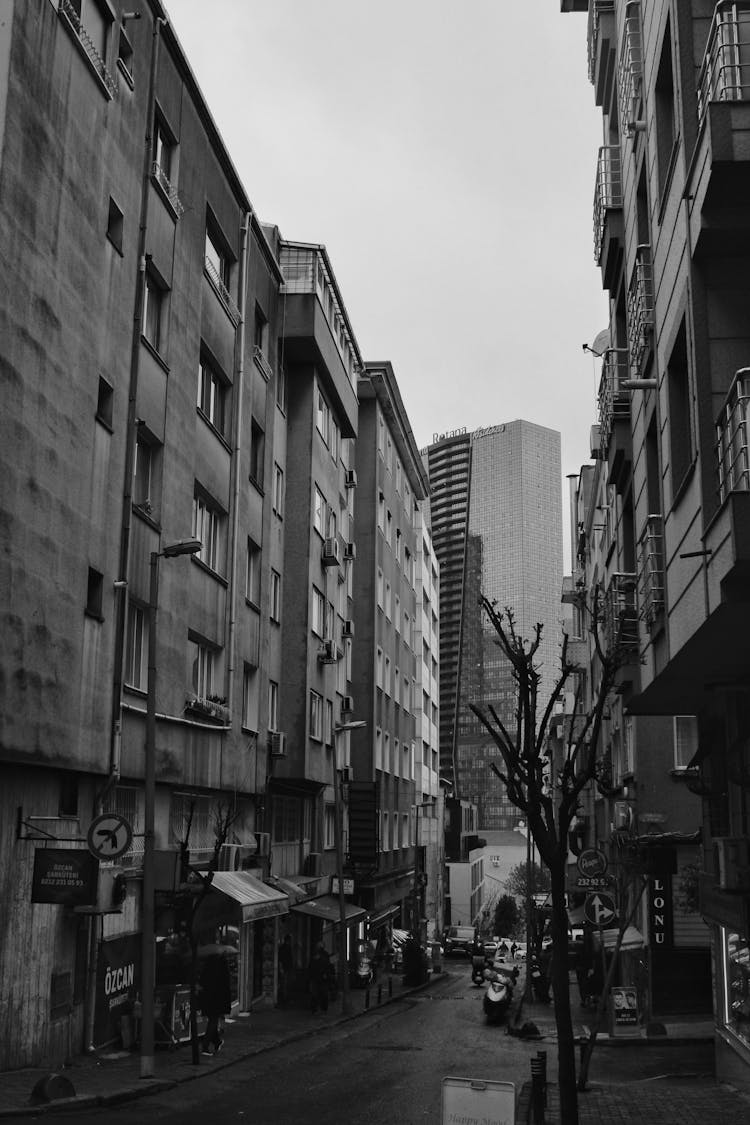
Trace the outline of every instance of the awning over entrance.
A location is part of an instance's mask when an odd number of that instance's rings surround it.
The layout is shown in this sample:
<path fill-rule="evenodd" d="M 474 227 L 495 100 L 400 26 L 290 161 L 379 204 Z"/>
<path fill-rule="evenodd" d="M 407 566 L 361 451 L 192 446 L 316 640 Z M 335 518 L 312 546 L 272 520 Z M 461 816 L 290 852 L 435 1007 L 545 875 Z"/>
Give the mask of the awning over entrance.
<path fill-rule="evenodd" d="M 217 893 L 237 903 L 240 908 L 243 922 L 254 921 L 264 918 L 282 915 L 289 912 L 289 898 L 285 893 L 264 883 L 249 872 L 241 871 L 234 872 L 218 871 L 213 873 L 210 891 L 206 899 Z"/>
<path fill-rule="evenodd" d="M 291 909 L 293 913 L 305 914 L 312 917 L 317 917 L 324 921 L 335 924 L 340 922 L 340 913 L 339 900 L 328 894 L 317 898 L 311 899 L 292 905 Z M 367 911 L 360 907 L 346 902 L 345 907 L 345 915 L 347 923 L 364 916 Z"/>

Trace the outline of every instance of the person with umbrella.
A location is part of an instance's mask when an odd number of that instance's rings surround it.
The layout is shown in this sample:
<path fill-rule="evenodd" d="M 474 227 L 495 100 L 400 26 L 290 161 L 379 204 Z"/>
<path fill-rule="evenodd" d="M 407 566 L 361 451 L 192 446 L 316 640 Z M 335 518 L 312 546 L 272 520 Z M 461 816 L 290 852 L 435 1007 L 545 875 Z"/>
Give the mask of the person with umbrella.
<path fill-rule="evenodd" d="M 200 1012 L 207 1018 L 207 1025 L 203 1040 L 203 1048 L 202 1053 L 207 1055 L 218 1054 L 223 1045 L 223 1017 L 231 1012 L 231 979 L 225 951 L 217 947 L 216 952 L 212 951 L 203 961 L 199 981 L 200 992 L 199 997 Z"/>

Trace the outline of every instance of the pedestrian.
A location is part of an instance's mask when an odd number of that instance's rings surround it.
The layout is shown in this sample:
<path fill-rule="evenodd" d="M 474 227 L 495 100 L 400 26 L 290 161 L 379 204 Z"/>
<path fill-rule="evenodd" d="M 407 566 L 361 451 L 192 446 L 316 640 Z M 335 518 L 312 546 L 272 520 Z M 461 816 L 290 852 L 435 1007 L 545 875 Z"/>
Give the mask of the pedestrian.
<path fill-rule="evenodd" d="M 199 1007 L 201 1012 L 207 1019 L 207 1024 L 203 1039 L 202 1053 L 206 1055 L 218 1054 L 223 1046 L 223 1017 L 231 1012 L 231 984 L 228 963 L 224 953 L 213 953 L 205 959 L 199 978 Z"/>
<path fill-rule="evenodd" d="M 323 1012 L 327 1012 L 328 1006 L 330 981 L 332 974 L 330 957 L 322 942 L 317 942 L 309 967 L 309 987 L 311 1002 L 311 1011 L 314 1015 L 319 1007 Z"/>
<path fill-rule="evenodd" d="M 278 953 L 278 1006 L 282 1007 L 288 1002 L 290 992 L 293 969 L 293 952 L 291 935 L 287 933 L 279 946 Z"/>

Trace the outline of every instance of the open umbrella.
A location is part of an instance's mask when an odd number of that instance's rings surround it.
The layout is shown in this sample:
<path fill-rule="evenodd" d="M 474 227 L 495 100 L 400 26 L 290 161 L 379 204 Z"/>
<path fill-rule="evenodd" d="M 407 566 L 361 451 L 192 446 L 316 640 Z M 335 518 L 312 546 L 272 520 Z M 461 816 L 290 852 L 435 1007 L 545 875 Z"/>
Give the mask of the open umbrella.
<path fill-rule="evenodd" d="M 225 955 L 234 956 L 238 955 L 238 949 L 232 945 L 215 942 L 197 946 L 197 953 L 199 958 L 215 955 Z"/>

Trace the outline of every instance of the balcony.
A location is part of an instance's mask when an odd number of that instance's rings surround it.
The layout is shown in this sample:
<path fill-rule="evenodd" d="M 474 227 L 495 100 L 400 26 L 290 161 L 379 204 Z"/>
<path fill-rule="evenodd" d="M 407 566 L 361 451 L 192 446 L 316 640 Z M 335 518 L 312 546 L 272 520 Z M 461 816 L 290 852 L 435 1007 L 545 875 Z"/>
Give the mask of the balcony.
<path fill-rule="evenodd" d="M 343 437 L 356 437 L 357 403 L 357 377 L 364 366 L 325 248 L 317 245 L 283 242 L 280 248 L 279 260 L 284 276 L 284 348 L 286 357 L 293 363 L 315 363 L 340 411 Z"/>
<path fill-rule="evenodd" d="M 239 324 L 240 314 L 239 309 L 232 299 L 228 289 L 219 274 L 214 264 L 207 255 L 204 260 L 204 271 L 210 282 L 220 301 L 235 327 Z"/>
<path fill-rule="evenodd" d="M 643 72 L 640 3 L 630 2 L 625 5 L 625 17 L 618 70 L 619 105 L 622 137 L 629 136 L 634 139 L 638 134 L 637 124 L 641 122 L 643 111 Z"/>
<path fill-rule="evenodd" d="M 631 367 L 638 373 L 650 349 L 654 320 L 654 299 L 653 272 L 650 245 L 642 244 L 637 247 L 635 263 L 628 288 L 627 299 L 627 333 Z"/>
<path fill-rule="evenodd" d="M 623 485 L 629 473 L 632 460 L 632 441 L 630 428 L 631 394 L 624 386 L 629 374 L 627 349 L 609 349 L 604 354 L 598 398 L 599 416 L 599 457 L 608 467 L 607 482 L 618 487 Z"/>
<path fill-rule="evenodd" d="M 58 12 L 93 71 L 102 84 L 109 98 L 113 99 L 117 93 L 117 82 L 107 69 L 106 64 L 96 44 L 89 33 L 80 13 L 80 0 L 77 5 L 70 0 L 59 0 Z M 105 43 L 101 44 L 103 51 Z"/>
<path fill-rule="evenodd" d="M 594 87 L 596 104 L 600 107 L 609 102 L 615 70 L 615 33 L 614 0 L 590 0 L 587 39 L 588 69 L 589 80 Z"/>
<path fill-rule="evenodd" d="M 619 146 L 604 146 L 599 149 L 594 196 L 593 214 L 594 254 L 596 264 L 602 267 L 605 288 L 609 287 L 617 250 L 622 248 L 623 231 L 622 210 L 623 203 L 622 194 L 621 160 Z"/>
<path fill-rule="evenodd" d="M 171 183 L 161 165 L 158 161 L 153 161 L 151 169 L 151 174 L 153 179 L 160 189 L 178 219 L 184 214 L 184 208 L 179 198 L 177 190 Z"/>
<path fill-rule="evenodd" d="M 709 249 L 733 253 L 750 248 L 750 223 L 746 203 L 750 190 L 750 169 L 747 158 L 747 137 L 750 130 L 750 1 L 732 3 L 722 2 L 715 9 L 698 78 L 697 111 L 699 130 L 695 151 L 690 165 L 686 192 L 691 200 L 691 240 L 695 252 Z"/>
<path fill-rule="evenodd" d="M 736 373 L 729 392 L 720 412 L 716 426 L 716 450 L 719 501 L 722 505 L 732 491 L 750 491 L 750 463 L 748 454 L 750 395 L 750 368 L 743 368 Z"/>
<path fill-rule="evenodd" d="M 639 617 L 649 631 L 653 631 L 659 622 L 664 608 L 664 561 L 663 538 L 663 517 L 659 514 L 648 515 L 645 525 L 638 542 L 638 595 Z"/>
<path fill-rule="evenodd" d="M 637 582 L 635 573 L 614 573 L 604 595 L 603 616 L 603 639 L 607 651 L 612 654 L 620 654 L 638 649 L 638 618 L 636 592 Z"/>

